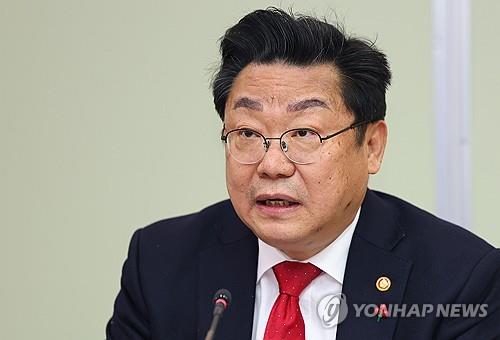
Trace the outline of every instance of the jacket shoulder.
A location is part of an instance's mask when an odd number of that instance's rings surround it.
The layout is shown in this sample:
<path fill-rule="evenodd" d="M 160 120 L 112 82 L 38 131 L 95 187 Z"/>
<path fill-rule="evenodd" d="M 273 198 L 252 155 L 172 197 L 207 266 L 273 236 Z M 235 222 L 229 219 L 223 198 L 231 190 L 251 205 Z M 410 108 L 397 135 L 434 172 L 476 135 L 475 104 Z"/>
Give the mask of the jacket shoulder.
<path fill-rule="evenodd" d="M 385 193 L 375 191 L 374 193 L 386 204 L 389 205 L 396 214 L 396 219 L 398 223 L 403 231 L 408 242 L 414 243 L 419 249 L 423 250 L 433 248 L 437 251 L 442 250 L 449 253 L 456 251 L 461 252 L 464 256 L 467 252 L 471 255 L 474 253 L 480 255 L 492 250 L 493 246 L 472 232 L 462 227 L 440 218 L 404 200 Z"/>
<path fill-rule="evenodd" d="M 487 242 L 466 229 L 437 217 L 403 200 L 387 194 L 377 192 L 375 193 L 396 215 L 396 220 L 405 235 L 393 250 L 394 254 L 412 262 L 412 271 L 410 281 L 419 282 L 424 287 L 433 287 L 432 291 L 439 292 L 439 296 L 433 297 L 437 300 L 453 301 L 460 293 L 469 281 L 478 277 L 483 281 L 488 282 L 494 273 L 500 271 L 500 252 Z M 433 294 L 429 290 L 424 293 L 418 289 L 414 289 L 407 294 L 422 294 L 417 299 L 423 296 L 428 297 Z"/>
<path fill-rule="evenodd" d="M 133 239 L 136 239 L 136 246 L 145 254 L 157 255 L 162 254 L 167 257 L 176 258 L 180 256 L 191 254 L 203 247 L 207 247 L 217 241 L 217 229 L 221 219 L 226 215 L 233 211 L 232 206 L 229 200 L 224 200 L 194 213 L 160 220 L 137 230 L 134 234 Z"/>
<path fill-rule="evenodd" d="M 197 212 L 179 216 L 163 219 L 155 222 L 147 226 L 142 228 L 143 237 L 153 237 L 151 238 L 170 236 L 170 237 L 183 235 L 191 233 L 200 233 L 204 228 L 215 225 L 218 218 L 226 214 L 233 209 L 229 200 L 224 200 L 209 206 Z"/>

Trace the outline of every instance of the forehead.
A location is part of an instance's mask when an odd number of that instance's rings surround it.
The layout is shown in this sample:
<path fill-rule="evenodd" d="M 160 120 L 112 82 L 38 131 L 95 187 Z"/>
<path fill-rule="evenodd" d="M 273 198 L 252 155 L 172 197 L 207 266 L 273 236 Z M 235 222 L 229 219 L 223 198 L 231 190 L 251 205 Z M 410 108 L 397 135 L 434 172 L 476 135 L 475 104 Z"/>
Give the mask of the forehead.
<path fill-rule="evenodd" d="M 234 110 L 241 107 L 259 111 L 271 109 L 274 107 L 282 109 L 286 107 L 290 109 L 294 104 L 300 103 L 301 105 L 294 107 L 295 111 L 314 107 L 335 109 L 342 105 L 340 89 L 340 78 L 337 71 L 330 65 L 323 64 L 303 67 L 288 65 L 281 63 L 271 64 L 251 64 L 245 67 L 235 78 L 226 103 L 226 110 Z"/>

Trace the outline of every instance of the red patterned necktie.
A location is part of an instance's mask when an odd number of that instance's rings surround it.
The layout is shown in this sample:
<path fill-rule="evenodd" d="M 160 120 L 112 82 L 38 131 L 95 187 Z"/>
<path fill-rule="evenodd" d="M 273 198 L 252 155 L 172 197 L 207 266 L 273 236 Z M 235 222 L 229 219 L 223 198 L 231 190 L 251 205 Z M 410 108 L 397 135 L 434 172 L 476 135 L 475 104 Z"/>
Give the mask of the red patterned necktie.
<path fill-rule="evenodd" d="M 306 263 L 285 261 L 273 267 L 274 273 L 278 282 L 280 293 L 273 306 L 265 329 L 264 340 L 305 340 L 305 327 L 299 304 L 299 297 L 301 293 L 322 271 L 312 264 Z"/>

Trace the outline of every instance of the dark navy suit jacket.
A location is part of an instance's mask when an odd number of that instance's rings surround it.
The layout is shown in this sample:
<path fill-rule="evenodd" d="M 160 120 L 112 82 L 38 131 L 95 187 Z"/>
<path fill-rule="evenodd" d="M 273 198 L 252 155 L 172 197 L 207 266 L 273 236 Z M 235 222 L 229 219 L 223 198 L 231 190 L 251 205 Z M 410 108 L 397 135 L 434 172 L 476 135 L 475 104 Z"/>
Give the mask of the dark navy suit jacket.
<path fill-rule="evenodd" d="M 500 339 L 500 251 L 467 231 L 435 217 L 395 197 L 368 190 L 363 203 L 360 216 L 350 247 L 343 285 L 349 309 L 346 320 L 337 326 L 337 340 L 394 339 L 410 340 L 435 339 L 483 340 Z M 217 331 L 216 340 L 251 340 L 258 252 L 257 239 L 238 217 L 229 201 L 223 201 L 198 213 L 161 221 L 137 231 L 132 239 L 127 260 L 124 264 L 120 291 L 115 303 L 113 315 L 107 326 L 106 335 L 108 340 L 132 340 L 203 339 L 211 321 L 213 295 L 219 288 L 226 288 L 232 292 L 232 304 L 225 313 Z M 353 304 L 420 304 L 451 304 L 487 304 L 488 316 L 442 318 L 431 313 L 423 317 L 391 317 L 380 320 L 362 314 L 357 318 Z M 375 281 L 382 276 L 390 277 L 392 285 L 385 293 L 376 289 Z"/>

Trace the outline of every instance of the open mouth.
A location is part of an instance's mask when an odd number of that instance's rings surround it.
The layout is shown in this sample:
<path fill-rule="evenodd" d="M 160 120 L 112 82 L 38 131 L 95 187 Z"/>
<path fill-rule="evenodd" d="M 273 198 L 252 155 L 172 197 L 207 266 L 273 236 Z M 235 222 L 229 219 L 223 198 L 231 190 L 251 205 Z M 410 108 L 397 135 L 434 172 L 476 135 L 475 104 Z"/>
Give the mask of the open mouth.
<path fill-rule="evenodd" d="M 297 202 L 288 200 L 280 199 L 266 199 L 264 200 L 257 200 L 257 205 L 272 207 L 290 207 L 300 204 Z"/>

